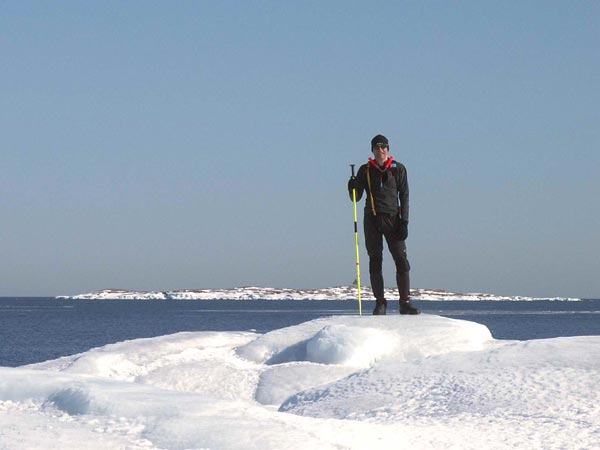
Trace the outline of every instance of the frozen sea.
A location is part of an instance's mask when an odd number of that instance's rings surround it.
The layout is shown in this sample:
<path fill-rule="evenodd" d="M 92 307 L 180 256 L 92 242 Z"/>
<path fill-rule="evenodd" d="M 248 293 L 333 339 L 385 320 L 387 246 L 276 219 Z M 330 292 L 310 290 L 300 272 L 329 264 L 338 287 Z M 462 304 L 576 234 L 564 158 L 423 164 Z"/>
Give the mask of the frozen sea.
<path fill-rule="evenodd" d="M 337 315 L 357 315 L 357 301 L 247 300 L 185 300 L 175 301 L 153 300 L 76 300 L 39 298 L 0 298 L 0 366 L 16 367 L 78 353 L 103 345 L 132 339 L 161 336 L 183 331 L 250 331 L 264 333 L 322 317 Z M 415 303 L 425 313 L 473 321 L 487 326 L 494 338 L 505 340 L 526 340 L 569 336 L 600 335 L 600 299 L 585 299 L 580 301 L 423 301 Z M 375 304 L 371 301 L 363 301 L 363 314 L 369 315 Z M 397 303 L 390 302 L 390 314 L 397 314 Z"/>

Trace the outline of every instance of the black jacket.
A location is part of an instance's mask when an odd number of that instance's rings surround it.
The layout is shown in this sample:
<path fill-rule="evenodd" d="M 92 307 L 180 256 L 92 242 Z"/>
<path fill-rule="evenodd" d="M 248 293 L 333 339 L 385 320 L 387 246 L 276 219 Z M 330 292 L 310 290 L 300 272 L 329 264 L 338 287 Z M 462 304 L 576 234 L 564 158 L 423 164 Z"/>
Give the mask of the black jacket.
<path fill-rule="evenodd" d="M 362 197 L 364 190 L 368 194 L 365 203 L 365 214 L 374 215 L 373 206 L 376 213 L 395 214 L 399 212 L 402 220 L 408 221 L 409 217 L 409 192 L 407 175 L 407 171 L 404 165 L 396 161 L 392 161 L 389 167 L 380 168 L 372 159 L 367 163 L 360 167 L 356 176 L 356 200 L 359 201 Z M 367 170 L 369 171 L 371 190 L 369 190 L 367 175 Z M 349 191 L 350 199 L 352 199 L 352 190 L 349 183 Z M 373 205 L 371 199 L 371 191 L 372 195 Z"/>

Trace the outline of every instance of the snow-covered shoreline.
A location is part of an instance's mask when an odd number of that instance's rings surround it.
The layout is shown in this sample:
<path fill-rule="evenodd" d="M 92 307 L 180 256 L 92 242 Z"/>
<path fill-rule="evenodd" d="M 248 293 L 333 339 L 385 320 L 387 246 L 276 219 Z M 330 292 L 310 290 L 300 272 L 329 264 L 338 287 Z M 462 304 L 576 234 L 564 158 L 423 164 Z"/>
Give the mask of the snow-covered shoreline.
<path fill-rule="evenodd" d="M 94 300 L 357 300 L 357 286 L 338 286 L 329 288 L 313 289 L 304 289 L 261 287 L 242 287 L 223 289 L 203 289 L 164 291 L 136 291 L 121 289 L 107 289 L 96 292 L 73 295 L 58 296 L 57 299 Z M 423 301 L 538 301 L 542 300 L 561 301 L 579 301 L 579 298 L 556 297 L 542 298 L 544 297 L 505 296 L 482 293 L 458 293 L 437 289 L 412 289 L 411 296 L 414 300 Z M 372 294 L 369 287 L 364 287 L 362 291 L 363 299 L 368 300 L 372 299 Z M 395 288 L 388 288 L 385 295 L 390 299 L 398 298 Z"/>
<path fill-rule="evenodd" d="M 260 334 L 254 331 L 190 332 L 119 342 L 58 359 L 15 368 L 0 367 L 0 449 L 29 450 L 181 450 L 188 449 L 252 450 L 309 449 L 351 450 L 444 449 L 597 448 L 600 419 L 600 336 L 582 336 L 523 341 L 496 341 L 485 325 L 427 314 L 416 316 L 331 316 Z"/>

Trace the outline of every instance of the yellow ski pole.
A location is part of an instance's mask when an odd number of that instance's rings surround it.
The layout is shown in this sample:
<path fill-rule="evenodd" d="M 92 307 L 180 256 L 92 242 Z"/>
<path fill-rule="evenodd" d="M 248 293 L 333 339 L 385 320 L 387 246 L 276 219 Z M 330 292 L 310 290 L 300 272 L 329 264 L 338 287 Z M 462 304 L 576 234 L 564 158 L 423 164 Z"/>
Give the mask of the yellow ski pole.
<path fill-rule="evenodd" d="M 356 194 L 356 190 L 357 189 L 353 188 L 352 193 L 353 201 L 354 223 L 355 246 L 356 252 L 356 267 L 358 300 L 359 310 L 359 315 L 362 315 L 361 294 L 360 268 L 359 255 L 358 229 L 357 222 L 357 209 Z M 351 168 L 352 178 L 355 179 L 355 165 L 351 163 Z"/>

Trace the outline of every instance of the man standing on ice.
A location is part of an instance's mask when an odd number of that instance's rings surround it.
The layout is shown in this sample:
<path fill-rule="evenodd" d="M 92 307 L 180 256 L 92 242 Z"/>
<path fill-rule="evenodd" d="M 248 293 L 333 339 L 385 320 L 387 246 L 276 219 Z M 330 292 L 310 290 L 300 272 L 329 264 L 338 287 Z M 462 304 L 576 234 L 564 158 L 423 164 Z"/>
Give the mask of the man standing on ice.
<path fill-rule="evenodd" d="M 405 241 L 408 235 L 409 195 L 407 172 L 404 165 L 396 161 L 390 156 L 388 139 L 382 135 L 376 135 L 371 142 L 371 150 L 375 159 L 369 158 L 367 163 L 360 167 L 355 177 L 351 177 L 348 183 L 348 188 L 351 201 L 356 190 L 356 200 L 359 201 L 366 189 L 367 196 L 364 214 L 364 223 L 365 243 L 369 259 L 369 268 L 371 287 L 376 300 L 374 315 L 385 315 L 387 304 L 384 294 L 384 284 L 382 272 L 383 248 L 383 237 L 385 239 L 396 266 L 396 278 L 399 294 L 399 314 L 417 314 L 421 312 L 411 305 L 409 294 L 409 274 L 410 266 L 407 258 Z"/>

